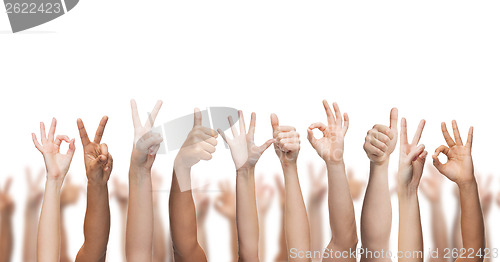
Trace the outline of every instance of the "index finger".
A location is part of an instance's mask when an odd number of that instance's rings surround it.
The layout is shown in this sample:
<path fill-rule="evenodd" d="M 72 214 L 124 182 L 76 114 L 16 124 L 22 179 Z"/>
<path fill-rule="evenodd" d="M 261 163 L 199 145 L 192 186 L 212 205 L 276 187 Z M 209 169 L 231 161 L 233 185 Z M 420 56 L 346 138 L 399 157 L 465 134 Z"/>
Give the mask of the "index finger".
<path fill-rule="evenodd" d="M 77 119 L 77 124 L 79 132 L 81 138 L 82 144 L 84 147 L 91 143 L 90 142 L 90 141 L 85 128 L 82 120 L 80 119 L 81 118 Z"/>
<path fill-rule="evenodd" d="M 100 144 L 100 142 L 102 138 L 104 130 L 108 120 L 108 117 L 106 116 L 104 116 L 101 120 L 99 124 L 98 128 L 95 135 L 94 142 L 98 144 Z"/>
<path fill-rule="evenodd" d="M 133 98 L 130 102 L 131 105 L 132 117 L 134 127 L 138 127 L 142 126 L 138 113 L 137 105 L 135 100 Z"/>
<path fill-rule="evenodd" d="M 406 118 L 403 117 L 401 120 L 401 131 L 400 135 L 401 145 L 406 145 L 408 144 L 407 135 L 407 125 Z"/>

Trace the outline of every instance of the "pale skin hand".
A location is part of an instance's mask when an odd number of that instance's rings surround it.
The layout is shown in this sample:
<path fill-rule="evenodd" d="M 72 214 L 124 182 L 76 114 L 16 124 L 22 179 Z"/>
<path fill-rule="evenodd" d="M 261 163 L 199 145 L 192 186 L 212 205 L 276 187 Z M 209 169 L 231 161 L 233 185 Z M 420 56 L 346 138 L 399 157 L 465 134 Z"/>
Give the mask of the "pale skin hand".
<path fill-rule="evenodd" d="M 423 252 L 423 242 L 422 231 L 418 198 L 418 187 L 421 179 L 427 153 L 424 149 L 424 145 L 418 145 L 425 123 L 424 119 L 420 123 L 411 144 L 408 142 L 407 133 L 407 126 L 406 119 L 402 118 L 401 122 L 400 157 L 399 161 L 398 178 L 399 219 L 399 228 L 398 251 L 407 252 Z M 423 261 L 423 257 L 416 256 L 408 257 L 404 256 L 398 261 Z"/>
<path fill-rule="evenodd" d="M 396 108 L 392 108 L 390 115 L 390 126 L 376 125 L 369 131 L 365 140 L 364 149 L 370 161 L 370 176 L 364 199 L 361 217 L 361 233 L 362 247 L 372 251 L 388 250 L 392 218 L 392 211 L 388 181 L 388 168 L 390 155 L 394 150 L 397 143 L 397 136 L 398 132 L 397 128 L 398 116 L 398 112 Z M 360 260 L 365 261 L 371 260 L 363 255 Z"/>
<path fill-rule="evenodd" d="M 219 182 L 218 186 L 221 193 L 216 197 L 214 205 L 215 209 L 217 212 L 228 220 L 230 228 L 230 239 L 231 259 L 230 261 L 234 262 L 238 261 L 238 237 L 236 225 L 236 193 L 228 180 Z"/>
<path fill-rule="evenodd" d="M 27 166 L 25 171 L 28 188 L 27 193 L 28 193 L 27 198 L 25 212 L 25 222 L 23 242 L 23 261 L 32 262 L 36 262 L 36 238 L 39 214 L 39 210 L 43 197 L 43 188 L 41 185 L 43 177 L 45 172 L 42 168 L 34 181 L 30 170 Z"/>
<path fill-rule="evenodd" d="M 47 174 L 47 178 L 38 231 L 37 242 L 37 261 L 42 262 L 48 261 L 49 262 L 58 261 L 60 257 L 60 245 L 61 241 L 60 232 L 61 225 L 60 218 L 60 200 L 61 186 L 68 171 L 75 151 L 75 140 L 63 135 L 54 136 L 56 127 L 56 119 L 54 118 L 47 136 L 43 122 L 40 123 L 41 143 L 39 143 L 34 133 L 31 135 L 35 146 L 42 154 L 44 158 Z M 69 143 L 69 148 L 66 154 L 59 153 L 62 141 Z"/>
<path fill-rule="evenodd" d="M 328 173 L 328 198 L 330 226 L 332 237 L 327 248 L 334 251 L 347 251 L 355 249 L 358 241 L 354 210 L 353 204 L 346 175 L 345 166 L 343 158 L 344 148 L 344 138 L 347 132 L 349 124 L 349 119 L 347 113 L 344 113 L 343 118 L 337 103 L 333 103 L 334 113 L 331 109 L 326 100 L 323 100 L 323 105 L 327 117 L 328 125 L 321 123 L 316 123 L 311 125 L 308 130 L 308 138 L 311 144 L 321 158 L 325 161 Z M 318 128 L 323 134 L 322 138 L 316 139 L 313 134 L 314 128 Z M 355 261 L 355 258 L 342 258 L 341 261 Z M 331 262 L 334 258 L 328 257 L 323 260 Z"/>
<path fill-rule="evenodd" d="M 237 173 L 236 184 L 236 215 L 238 239 L 238 245 L 239 261 L 259 261 L 258 251 L 259 241 L 259 226 L 255 192 L 255 181 L 254 174 L 255 166 L 263 152 L 273 143 L 273 139 L 268 140 L 263 146 L 256 146 L 254 142 L 254 137 L 256 118 L 255 113 L 252 113 L 248 134 L 246 131 L 245 122 L 241 109 L 239 112 L 239 132 L 233 121 L 232 117 L 228 117 L 229 123 L 231 127 L 233 138 L 226 137 L 223 131 L 219 129 L 218 131 L 226 143 L 229 145 Z"/>
<path fill-rule="evenodd" d="M 84 243 L 77 254 L 76 261 L 105 261 L 110 228 L 110 216 L 108 186 L 107 185 L 113 166 L 113 157 L 109 154 L 107 145 L 101 142 L 108 119 L 105 115 L 101 120 L 98 127 L 93 141 L 90 140 L 82 120 L 78 118 L 77 124 L 84 152 L 84 159 L 86 174 L 88 180 L 87 189 L 87 209 L 84 224 Z"/>
<path fill-rule="evenodd" d="M 13 241 L 12 222 L 12 218 L 15 206 L 13 199 L 10 197 L 9 192 L 10 186 L 13 180 L 9 177 L 6 181 L 3 189 L 0 189 L 0 262 L 7 262 L 11 260 L 12 253 L 13 249 Z"/>
<path fill-rule="evenodd" d="M 175 260 L 178 261 L 206 261 L 206 256 L 198 241 L 197 230 L 196 211 L 192 194 L 191 185 L 191 167 L 201 160 L 210 160 L 215 150 L 217 133 L 213 130 L 202 126 L 202 116 L 200 110 L 196 108 L 194 116 L 193 128 L 188 135 L 174 162 L 174 169 L 170 194 L 169 208 L 170 218 L 170 224 Z"/>
<path fill-rule="evenodd" d="M 477 184 L 475 179 L 473 163 L 471 154 L 473 135 L 473 128 L 470 127 L 467 140 L 464 146 L 461 138 L 456 121 L 452 121 L 452 126 L 455 139 L 451 138 L 444 122 L 441 126 L 443 135 L 447 143 L 448 147 L 443 145 L 437 148 L 433 157 L 434 166 L 439 170 L 439 172 L 458 185 L 460 198 L 461 218 L 461 226 L 463 247 L 467 250 L 472 249 L 475 251 L 470 258 L 458 258 L 457 261 L 483 261 L 482 257 L 474 256 L 480 251 L 484 252 L 485 242 L 485 233 L 484 224 Z M 444 164 L 439 161 L 438 156 L 441 153 L 445 154 L 449 160 Z"/>
<path fill-rule="evenodd" d="M 310 234 L 309 223 L 305 206 L 300 186 L 297 169 L 297 159 L 300 148 L 300 144 L 299 135 L 293 127 L 287 126 L 280 126 L 278 118 L 275 114 L 271 114 L 271 123 L 273 134 L 275 151 L 281 161 L 285 182 L 285 231 L 287 247 L 289 261 L 311 261 L 309 258 L 291 257 L 290 249 L 295 249 L 298 251 L 310 251 Z"/>
<path fill-rule="evenodd" d="M 347 174 L 350 192 L 353 200 L 359 200 L 366 187 L 366 183 L 364 180 L 360 180 L 355 177 L 355 174 L 352 168 L 348 168 L 347 170 Z"/>
<path fill-rule="evenodd" d="M 153 225 L 154 227 L 152 192 L 151 169 L 160 145 L 163 140 L 160 134 L 152 132 L 155 120 L 162 105 L 162 101 L 158 101 L 155 106 L 144 125 L 141 122 L 138 112 L 135 100 L 131 100 L 132 117 L 134 128 L 134 143 L 131 158 L 129 174 L 129 203 L 127 220 L 126 241 L 126 255 L 128 261 L 152 261 L 153 237 Z"/>

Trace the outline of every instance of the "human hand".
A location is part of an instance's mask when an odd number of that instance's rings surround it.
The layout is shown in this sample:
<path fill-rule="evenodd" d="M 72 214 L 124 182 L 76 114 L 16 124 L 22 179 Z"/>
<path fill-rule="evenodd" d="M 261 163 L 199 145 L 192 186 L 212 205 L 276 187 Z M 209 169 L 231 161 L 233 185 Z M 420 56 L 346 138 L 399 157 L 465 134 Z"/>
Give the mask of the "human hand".
<path fill-rule="evenodd" d="M 312 146 L 316 150 L 320 157 L 324 159 L 327 164 L 342 162 L 343 161 L 344 143 L 344 137 L 348 129 L 349 123 L 349 119 L 347 113 L 343 114 L 344 122 L 342 124 L 342 116 L 337 103 L 333 103 L 333 107 L 335 112 L 335 118 L 326 100 L 323 100 L 323 105 L 327 114 L 328 126 L 327 126 L 320 122 L 311 124 L 308 129 L 308 139 Z M 317 127 L 323 134 L 323 138 L 316 139 L 313 132 Z"/>
<path fill-rule="evenodd" d="M 451 137 L 444 122 L 441 125 L 443 135 L 449 147 L 442 145 L 437 148 L 433 156 L 433 163 L 440 173 L 444 175 L 459 186 L 466 183 L 473 182 L 475 183 L 474 170 L 471 152 L 473 136 L 473 127 L 470 127 L 466 144 L 463 145 L 457 125 L 456 121 L 453 119 L 452 124 L 453 131 L 455 138 L 455 142 Z M 448 160 L 445 164 L 441 163 L 438 157 L 440 153 L 442 153 L 447 156 Z"/>
<path fill-rule="evenodd" d="M 128 202 L 128 198 L 129 190 L 128 185 L 125 183 L 120 182 L 120 180 L 116 177 L 114 177 L 113 182 L 113 192 L 110 196 L 115 197 L 118 203 L 123 206 L 127 206 Z"/>
<path fill-rule="evenodd" d="M 15 206 L 15 204 L 13 200 L 9 194 L 9 190 L 12 182 L 12 178 L 10 176 L 6 181 L 4 186 L 3 189 L 0 189 L 0 214 L 6 214 L 10 215 L 14 212 Z"/>
<path fill-rule="evenodd" d="M 390 127 L 378 124 L 373 127 L 367 134 L 364 145 L 364 149 L 367 155 L 371 162 L 379 165 L 385 163 L 389 160 L 390 155 L 394 150 L 397 143 L 397 136 L 398 132 L 397 127 L 398 115 L 398 111 L 396 108 L 392 108 L 390 115 Z"/>
<path fill-rule="evenodd" d="M 108 152 L 108 148 L 105 143 L 101 144 L 100 143 L 108 118 L 106 115 L 101 120 L 95 135 L 93 143 L 90 141 L 83 123 L 81 119 L 76 120 L 79 131 L 84 151 L 84 160 L 88 182 L 91 184 L 102 185 L 106 185 L 109 179 L 113 166 L 113 158 Z"/>
<path fill-rule="evenodd" d="M 32 139 L 36 148 L 43 154 L 47 172 L 47 178 L 56 180 L 62 184 L 63 181 L 69 169 L 75 150 L 75 139 L 70 140 L 68 136 L 60 135 L 54 138 L 57 122 L 55 118 L 53 118 L 49 131 L 48 136 L 46 136 L 44 123 L 40 122 L 41 141 L 41 145 L 38 141 L 36 135 L 32 132 Z M 62 141 L 69 143 L 69 148 L 66 154 L 62 154 L 59 152 Z"/>
<path fill-rule="evenodd" d="M 31 210 L 37 210 L 40 205 L 42 201 L 44 192 L 42 186 L 41 188 L 41 183 L 43 178 L 44 172 L 43 167 L 40 171 L 35 181 L 33 181 L 33 178 L 31 173 L 31 169 L 27 166 L 25 170 L 28 189 L 27 194 L 27 208 Z"/>
<path fill-rule="evenodd" d="M 199 222 L 203 222 L 206 219 L 210 205 L 211 201 L 210 202 L 210 197 L 207 193 L 208 188 L 208 184 L 205 184 L 204 186 L 196 188 L 193 192 L 193 196 L 196 204 L 197 218 Z"/>
<path fill-rule="evenodd" d="M 422 178 L 422 184 L 421 186 L 422 192 L 427 199 L 432 203 L 438 203 L 441 199 L 441 193 L 442 183 L 443 177 L 435 167 L 430 164 L 427 164 L 427 170 L 429 171 L 430 175 Z"/>
<path fill-rule="evenodd" d="M 288 126 L 280 126 L 278 118 L 276 114 L 271 114 L 271 124 L 273 131 L 273 137 L 275 140 L 274 145 L 275 151 L 279 158 L 282 165 L 292 164 L 296 164 L 296 163 L 300 148 L 299 134 L 294 127 Z"/>
<path fill-rule="evenodd" d="M 352 168 L 348 168 L 347 171 L 347 175 L 349 187 L 351 194 L 352 199 L 355 200 L 359 199 L 364 191 L 364 190 L 366 186 L 366 182 L 361 180 L 356 179 L 354 176 L 354 172 Z"/>
<path fill-rule="evenodd" d="M 183 145 L 179 151 L 176 158 L 174 162 L 174 168 L 189 169 L 201 160 L 208 160 L 212 159 L 212 155 L 216 150 L 215 146 L 217 145 L 217 134 L 214 130 L 202 126 L 202 115 L 199 109 L 195 107 L 194 117 L 194 121 L 193 128 L 188 135 Z"/>
<path fill-rule="evenodd" d="M 254 142 L 254 136 L 256 121 L 256 114 L 252 112 L 251 117 L 250 125 L 247 135 L 246 133 L 246 129 L 242 111 L 239 109 L 239 133 L 231 116 L 228 117 L 229 124 L 233 135 L 233 139 L 228 138 L 222 130 L 218 128 L 218 132 L 229 146 L 230 148 L 231 154 L 237 170 L 244 169 L 254 168 L 260 157 L 263 153 L 274 141 L 274 139 L 270 139 L 260 146 L 256 146 Z"/>
<path fill-rule="evenodd" d="M 155 120 L 162 105 L 162 100 L 157 101 L 156 105 L 151 113 L 148 118 L 145 125 L 142 125 L 138 112 L 136 101 L 132 99 L 131 102 L 132 116 L 134 128 L 134 145 L 133 149 L 132 158 L 135 164 L 146 169 L 147 170 L 151 170 L 156 154 L 160 147 L 160 145 L 163 140 L 161 134 L 152 132 Z"/>
<path fill-rule="evenodd" d="M 65 182 L 61 192 L 60 201 L 61 208 L 62 207 L 67 207 L 67 206 L 75 204 L 78 200 L 80 196 L 80 193 L 84 191 L 84 189 L 82 186 L 74 184 L 71 181 L 71 177 L 68 177 Z"/>
<path fill-rule="evenodd" d="M 400 154 L 398 176 L 398 187 L 404 189 L 411 189 L 415 190 L 417 189 L 421 179 L 427 153 L 424 145 L 418 145 L 422 133 L 425 125 L 425 120 L 421 120 L 411 144 L 408 143 L 407 132 L 407 126 L 406 119 L 402 117 L 401 123 L 400 146 Z"/>
<path fill-rule="evenodd" d="M 276 174 L 274 175 L 275 183 L 279 197 L 280 202 L 281 206 L 284 206 L 285 202 L 285 191 L 284 184 L 283 182 L 280 174 Z"/>
<path fill-rule="evenodd" d="M 493 193 L 491 190 L 491 184 L 493 177 L 492 175 L 489 175 L 485 177 L 481 176 L 478 176 L 478 190 L 480 201 L 484 216 L 486 217 L 489 213 L 493 199 Z"/>
<path fill-rule="evenodd" d="M 219 182 L 219 188 L 221 192 L 215 200 L 214 206 L 216 211 L 226 218 L 231 220 L 236 218 L 236 198 L 234 190 L 231 187 L 230 182 L 226 180 L 227 181 Z"/>
<path fill-rule="evenodd" d="M 317 205 L 319 205 L 324 199 L 326 195 L 327 191 L 327 183 L 325 183 L 326 167 L 327 166 L 322 166 L 322 167 L 319 172 L 316 171 L 313 162 L 310 162 L 308 165 L 310 185 L 309 195 L 310 203 Z"/>
<path fill-rule="evenodd" d="M 274 193 L 274 189 L 269 185 L 264 183 L 263 178 L 264 177 L 260 176 L 259 177 L 256 181 L 255 188 L 256 198 L 257 202 L 258 214 L 264 216 L 268 213 L 270 207 L 273 199 Z"/>

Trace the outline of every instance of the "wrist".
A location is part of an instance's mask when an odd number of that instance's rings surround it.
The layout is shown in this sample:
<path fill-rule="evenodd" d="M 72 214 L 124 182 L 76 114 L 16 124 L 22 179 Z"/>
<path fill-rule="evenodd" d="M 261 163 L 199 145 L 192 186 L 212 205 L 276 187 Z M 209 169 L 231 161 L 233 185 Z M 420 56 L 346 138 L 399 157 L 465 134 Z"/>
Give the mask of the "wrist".
<path fill-rule="evenodd" d="M 370 165 L 375 168 L 388 168 L 389 164 L 389 159 L 385 159 L 387 160 L 379 161 L 374 161 L 370 160 Z"/>
<path fill-rule="evenodd" d="M 242 167 L 236 170 L 237 175 L 247 175 L 254 174 L 255 167 L 251 166 L 253 167 Z"/>
<path fill-rule="evenodd" d="M 345 166 L 345 164 L 343 158 L 341 158 L 341 159 L 333 161 L 332 160 L 328 161 L 325 160 L 325 162 L 327 169 L 331 168 L 335 168 L 341 166 Z"/>
<path fill-rule="evenodd" d="M 281 163 L 283 169 L 294 168 L 298 167 L 297 166 L 297 159 L 293 159 L 295 160 L 282 160 Z"/>
<path fill-rule="evenodd" d="M 472 180 L 456 182 L 457 185 L 459 189 L 459 191 L 465 191 L 476 190 L 477 192 L 477 183 L 475 179 L 472 179 Z"/>

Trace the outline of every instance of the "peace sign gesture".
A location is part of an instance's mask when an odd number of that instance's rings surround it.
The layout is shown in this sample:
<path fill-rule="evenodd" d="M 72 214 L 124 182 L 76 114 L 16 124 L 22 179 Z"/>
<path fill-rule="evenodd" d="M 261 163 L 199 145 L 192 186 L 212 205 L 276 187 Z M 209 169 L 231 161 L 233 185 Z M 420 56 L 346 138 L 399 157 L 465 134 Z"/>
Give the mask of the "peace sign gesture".
<path fill-rule="evenodd" d="M 86 173 L 89 183 L 94 183 L 100 185 L 106 184 L 109 179 L 113 164 L 113 158 L 108 152 L 108 148 L 106 144 L 100 144 L 106 124 L 108 120 L 108 116 L 104 116 L 101 120 L 92 143 L 88 136 L 82 120 L 78 118 L 77 123 L 84 151 L 84 158 Z"/>
<path fill-rule="evenodd" d="M 14 210 L 14 202 L 10 196 L 9 195 L 9 190 L 12 182 L 12 178 L 10 176 L 6 181 L 4 187 L 3 185 L 3 189 L 0 189 L 0 213 L 4 213 L 5 212 L 11 215 Z"/>
<path fill-rule="evenodd" d="M 337 103 L 333 103 L 333 107 L 335 112 L 335 118 L 331 109 L 326 100 L 323 100 L 323 105 L 325 109 L 328 121 L 328 126 L 320 122 L 311 124 L 308 129 L 308 139 L 313 147 L 322 158 L 328 163 L 333 163 L 343 161 L 344 143 L 344 137 L 348 129 L 349 123 L 349 119 L 347 113 L 344 113 L 343 117 L 344 121 L 342 121 L 342 115 Z M 317 139 L 314 137 L 313 130 L 317 128 L 323 133 L 323 138 Z"/>
<path fill-rule="evenodd" d="M 450 135 L 444 122 L 441 125 L 443 135 L 449 147 L 442 145 L 437 148 L 433 156 L 433 160 L 434 166 L 438 169 L 440 173 L 444 175 L 449 179 L 459 185 L 468 182 L 475 181 L 474 174 L 474 170 L 471 152 L 473 136 L 473 127 L 470 127 L 467 140 L 464 146 L 455 120 L 453 120 L 452 125 L 455 141 Z M 446 163 L 442 164 L 438 158 L 440 152 L 447 156 L 448 160 Z"/>
<path fill-rule="evenodd" d="M 400 146 L 400 153 L 398 177 L 399 186 L 409 188 L 416 189 L 419 185 L 422 174 L 426 156 L 428 155 L 424 145 L 418 145 L 420 139 L 425 125 L 425 120 L 421 120 L 418 127 L 411 144 L 408 142 L 407 131 L 407 126 L 406 119 L 402 117 L 401 123 Z"/>
<path fill-rule="evenodd" d="M 132 158 L 137 161 L 139 165 L 143 165 L 150 169 L 154 161 L 157 152 L 163 139 L 159 133 L 154 133 L 151 131 L 154 125 L 154 122 L 162 105 L 162 101 L 158 100 L 153 110 L 146 121 L 145 125 L 142 125 L 140 118 L 138 114 L 137 106 L 136 101 L 132 99 L 131 102 L 132 116 L 134 128 L 134 147 L 133 151 Z"/>
<path fill-rule="evenodd" d="M 36 135 L 32 132 L 32 138 L 35 146 L 43 155 L 47 171 L 47 179 L 55 179 L 62 183 L 69 169 L 75 150 L 75 139 L 70 140 L 68 136 L 64 135 L 59 135 L 54 138 L 57 123 L 56 119 L 53 118 L 48 135 L 46 135 L 44 122 L 40 122 L 41 144 L 38 141 Z M 59 152 L 62 141 L 69 143 L 69 148 L 66 154 L 62 154 Z"/>

